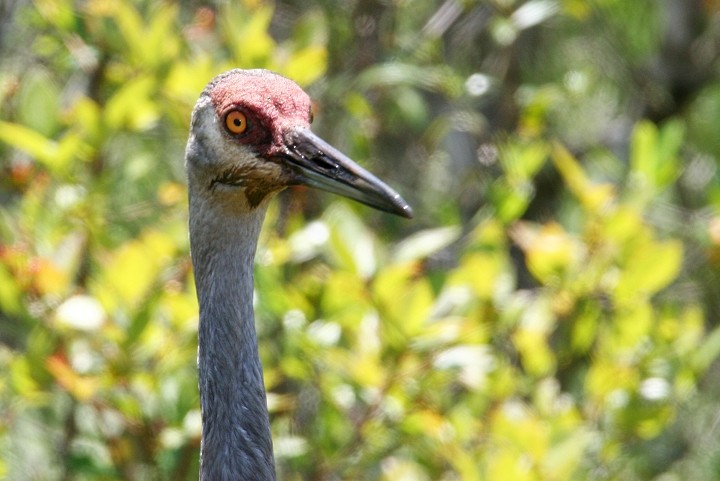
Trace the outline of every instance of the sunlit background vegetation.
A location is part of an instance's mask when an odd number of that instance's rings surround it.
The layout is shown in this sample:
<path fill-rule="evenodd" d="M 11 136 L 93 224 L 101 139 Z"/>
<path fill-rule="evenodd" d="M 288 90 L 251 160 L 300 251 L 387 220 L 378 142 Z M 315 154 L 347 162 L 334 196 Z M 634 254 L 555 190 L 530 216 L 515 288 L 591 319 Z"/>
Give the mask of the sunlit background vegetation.
<path fill-rule="evenodd" d="M 280 479 L 291 480 L 486 481 L 653 480 L 715 480 L 720 478 L 720 180 L 720 2 L 713 0 L 289 0 L 285 1 L 5 0 L 0 7 L 0 478 L 11 480 L 197 480 L 200 427 L 196 364 L 197 306 L 188 249 L 183 153 L 192 106 L 207 80 L 230 67 L 269 68 L 295 79 L 315 100 L 315 131 L 396 187 L 414 207 L 417 218 L 408 222 L 307 188 L 287 191 L 273 203 L 264 229 L 256 267 L 256 311 Z"/>

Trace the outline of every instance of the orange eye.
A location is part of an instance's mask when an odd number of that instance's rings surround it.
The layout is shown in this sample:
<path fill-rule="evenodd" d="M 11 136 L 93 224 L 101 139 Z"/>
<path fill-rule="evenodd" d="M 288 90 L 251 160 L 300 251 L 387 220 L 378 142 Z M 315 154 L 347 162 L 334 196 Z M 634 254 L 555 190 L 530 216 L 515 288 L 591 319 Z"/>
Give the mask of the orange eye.
<path fill-rule="evenodd" d="M 228 113 L 225 117 L 225 125 L 229 132 L 233 134 L 240 134 L 244 133 L 247 129 L 247 119 L 245 115 L 241 112 L 237 110 L 233 110 Z"/>

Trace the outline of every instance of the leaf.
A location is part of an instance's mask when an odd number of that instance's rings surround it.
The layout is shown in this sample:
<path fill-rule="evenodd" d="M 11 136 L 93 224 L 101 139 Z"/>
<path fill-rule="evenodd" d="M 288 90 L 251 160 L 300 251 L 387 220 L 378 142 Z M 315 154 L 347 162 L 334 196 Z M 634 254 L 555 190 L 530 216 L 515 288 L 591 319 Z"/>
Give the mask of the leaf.
<path fill-rule="evenodd" d="M 405 295 L 396 299 L 395 304 L 403 306 L 401 315 L 397 317 L 401 328 L 405 333 L 408 338 L 412 338 L 421 333 L 423 328 L 429 317 L 432 306 L 434 301 L 432 288 L 428 279 L 422 278 L 412 283 L 411 287 Z"/>
<path fill-rule="evenodd" d="M 646 301 L 636 301 L 624 309 L 619 311 L 613 320 L 615 335 L 612 340 L 612 349 L 621 352 L 632 352 L 647 341 L 653 327 L 654 315 L 651 305 Z"/>
<path fill-rule="evenodd" d="M 153 98 L 156 87 L 155 79 L 149 76 L 139 76 L 126 83 L 108 99 L 103 115 L 103 119 L 111 130 L 118 130 L 125 128 L 132 130 L 146 130 L 153 126 L 160 116 Z"/>
<path fill-rule="evenodd" d="M 596 358 L 589 368 L 584 380 L 586 393 L 603 408 L 611 400 L 610 395 L 619 396 L 625 396 L 637 386 L 640 373 L 631 365 L 617 361 L 606 356 Z"/>
<path fill-rule="evenodd" d="M 311 45 L 293 53 L 290 57 L 289 61 L 282 67 L 282 73 L 296 82 L 300 85 L 309 85 L 325 74 L 327 66 L 327 51 L 324 45 Z"/>
<path fill-rule="evenodd" d="M 47 21 L 52 25 L 56 27 L 61 31 L 71 32 L 75 24 L 77 15 L 73 8 L 73 3 L 68 1 L 48 0 L 37 0 L 34 4 L 38 11 L 43 17 Z"/>
<path fill-rule="evenodd" d="M 331 271 L 324 281 L 324 286 L 321 306 L 324 313 L 345 325 L 354 325 L 371 307 L 370 298 L 365 281 L 351 272 L 340 270 Z"/>
<path fill-rule="evenodd" d="M 143 64 L 147 54 L 148 45 L 146 41 L 146 34 L 142 17 L 133 4 L 129 2 L 111 2 L 112 8 L 111 13 L 119 29 L 125 44 L 125 54 L 137 64 Z"/>
<path fill-rule="evenodd" d="M 537 141 L 528 143 L 512 142 L 508 142 L 501 147 L 500 152 L 499 161 L 505 172 L 507 177 L 513 181 L 524 181 L 533 177 L 543 166 L 549 154 L 549 149 L 546 143 Z"/>
<path fill-rule="evenodd" d="M 659 130 L 656 125 L 648 121 L 639 122 L 636 126 L 632 137 L 630 159 L 631 172 L 641 184 L 637 187 L 641 190 L 647 190 L 646 195 L 652 195 L 659 189 L 663 188 L 676 180 L 679 174 L 678 153 L 683 141 L 685 129 L 683 123 L 677 119 L 668 122 Z"/>
<path fill-rule="evenodd" d="M 592 182 L 587 176 L 580 164 L 568 150 L 559 143 L 554 143 L 552 151 L 552 159 L 568 188 L 587 210 L 595 212 L 605 209 L 609 204 L 615 200 L 615 188 L 610 184 L 600 184 Z"/>
<path fill-rule="evenodd" d="M 32 378 L 29 359 L 25 357 L 18 357 L 11 363 L 9 371 L 9 380 L 12 387 L 16 393 L 26 400 L 30 400 L 37 399 L 41 394 L 40 385 Z"/>
<path fill-rule="evenodd" d="M 268 32 L 273 13 L 273 7 L 268 4 L 261 5 L 248 12 L 246 8 L 236 3 L 229 3 L 223 9 L 219 17 L 222 30 L 228 44 L 232 49 L 234 62 L 239 66 L 248 67 L 271 67 L 268 64 L 276 44 Z"/>
<path fill-rule="evenodd" d="M 369 278 L 377 269 L 377 259 L 375 253 L 375 239 L 372 233 L 356 214 L 355 214 L 341 201 L 333 204 L 325 213 L 323 217 L 330 230 L 330 253 L 340 266 L 353 272 L 363 278 Z"/>
<path fill-rule="evenodd" d="M 70 121 L 72 121 L 77 132 L 92 145 L 98 145 L 102 139 L 102 132 L 101 109 L 97 102 L 87 97 L 81 97 L 75 101 L 73 106 Z"/>
<path fill-rule="evenodd" d="M 398 264 L 386 267 L 377 274 L 372 285 L 372 290 L 374 297 L 379 301 L 390 306 L 397 304 L 397 294 L 406 291 L 412 279 L 415 269 L 410 262 L 405 264 Z"/>
<path fill-rule="evenodd" d="M 433 229 L 429 229 L 415 233 L 398 243 L 394 249 L 393 260 L 398 263 L 417 260 L 425 258 L 447 247 L 458 239 L 461 233 L 461 229 L 458 225 Z"/>
<path fill-rule="evenodd" d="M 527 181 L 518 181 L 510 183 L 510 178 L 504 177 L 499 179 L 492 184 L 488 193 L 489 198 L 496 209 L 495 216 L 501 221 L 505 223 L 509 223 L 518 219 L 524 214 L 535 193 L 534 187 L 532 183 Z"/>
<path fill-rule="evenodd" d="M 415 268 L 413 264 L 409 263 L 387 267 L 378 273 L 372 288 L 374 295 L 382 309 L 381 313 L 383 317 L 382 322 L 395 332 L 401 333 L 406 339 L 418 335 L 429 318 L 434 299 L 433 292 L 428 279 L 424 278 L 415 279 Z"/>
<path fill-rule="evenodd" d="M 10 122 L 0 121 L 0 141 L 25 152 L 52 169 L 59 170 L 66 166 L 58 156 L 59 147 L 57 142 L 47 138 L 40 133 L 28 127 Z"/>
<path fill-rule="evenodd" d="M 503 258 L 499 255 L 494 253 L 480 252 L 472 252 L 463 256 L 457 268 L 450 272 L 447 284 L 449 286 L 468 285 L 477 298 L 484 299 L 491 299 L 495 293 L 499 276 L 504 272 L 505 262 Z"/>
<path fill-rule="evenodd" d="M 188 124 L 183 125 L 184 130 L 189 129 L 189 117 L 187 113 L 197 99 L 198 96 L 205 86 L 208 80 L 220 73 L 222 67 L 215 64 L 212 58 L 205 56 L 199 56 L 183 62 L 173 62 L 170 67 L 170 71 L 165 79 L 164 92 L 167 97 L 179 103 L 182 108 L 182 120 Z"/>
<path fill-rule="evenodd" d="M 178 5 L 167 2 L 163 2 L 156 6 L 157 10 L 153 12 L 150 22 L 144 36 L 145 48 L 144 50 L 146 62 L 148 67 L 152 67 L 159 66 L 168 61 L 174 60 L 178 55 L 180 48 L 180 37 L 177 31 L 177 25 Z"/>
<path fill-rule="evenodd" d="M 691 354 L 692 364 L 695 369 L 699 372 L 703 372 L 715 361 L 720 357 L 720 327 L 715 327 L 710 333 L 706 335 L 696 350 Z"/>
<path fill-rule="evenodd" d="M 601 312 L 599 307 L 594 303 L 587 303 L 584 309 L 578 313 L 576 318 L 572 325 L 571 342 L 571 346 L 576 352 L 583 353 L 588 352 L 596 339 Z"/>
<path fill-rule="evenodd" d="M 381 464 L 383 475 L 380 479 L 380 481 L 415 480 L 422 480 L 427 479 L 424 467 L 420 464 L 412 460 L 398 457 L 392 457 L 384 461 L 387 461 Z"/>
<path fill-rule="evenodd" d="M 458 377 L 459 381 L 466 385 L 469 389 L 480 390 L 486 386 L 488 374 L 494 370 L 496 363 L 492 350 L 486 345 L 471 345 L 470 344 L 453 346 L 437 354 L 433 362 L 434 368 L 441 369 L 459 368 L 460 372 Z"/>
<path fill-rule="evenodd" d="M 144 233 L 139 239 L 126 243 L 105 262 L 101 274 L 93 283 L 93 290 L 109 312 L 121 307 L 132 310 L 145 298 L 164 265 L 170 260 L 175 248 L 172 238 L 159 231 L 151 230 Z"/>
<path fill-rule="evenodd" d="M 32 70 L 24 76 L 18 96 L 18 122 L 41 134 L 49 137 L 55 134 L 59 127 L 59 115 L 60 93 L 51 76 L 39 70 Z"/>
<path fill-rule="evenodd" d="M 670 240 L 662 242 L 650 240 L 636 246 L 619 272 L 620 278 L 615 287 L 616 296 L 622 300 L 633 300 L 637 295 L 646 296 L 656 293 L 671 283 L 678 275 L 682 266 L 683 256 L 683 244 L 678 240 Z"/>
<path fill-rule="evenodd" d="M 292 234 L 288 239 L 287 243 L 289 247 L 289 254 L 292 261 L 298 263 L 307 261 L 315 257 L 324 250 L 330 236 L 330 232 L 326 224 L 321 221 L 313 221 Z"/>
<path fill-rule="evenodd" d="M 543 479 L 552 479 L 565 480 L 578 479 L 575 475 L 576 471 L 583 461 L 585 452 L 594 440 L 596 442 L 597 435 L 585 427 L 579 426 L 565 438 L 554 442 L 549 452 L 542 461 L 542 470 L 544 474 Z"/>
<path fill-rule="evenodd" d="M 17 280 L 7 269 L 4 265 L 0 264 L 0 311 L 13 315 L 18 315 L 23 312 L 22 295 L 21 289 L 17 282 Z"/>
<path fill-rule="evenodd" d="M 568 275 L 578 270 L 585 255 L 583 246 L 579 241 L 569 234 L 558 223 L 550 223 L 540 226 L 535 226 L 526 222 L 519 222 L 514 225 L 510 234 L 514 240 L 526 254 L 526 261 L 528 268 L 535 278 L 547 285 L 554 285 L 560 282 Z"/>
<path fill-rule="evenodd" d="M 547 301 L 543 299 L 539 299 L 534 302 L 530 303 L 521 320 L 520 324 L 512 336 L 512 341 L 520 355 L 523 367 L 530 375 L 539 377 L 551 374 L 558 362 L 555 354 L 551 348 L 549 338 L 555 327 L 556 322 Z"/>
<path fill-rule="evenodd" d="M 524 456 L 528 456 L 535 462 L 542 460 L 546 456 L 550 443 L 550 425 L 541 418 L 533 407 L 516 400 L 508 400 L 501 405 L 491 420 L 493 435 L 497 437 L 499 441 L 506 441 L 515 447 L 520 449 Z"/>

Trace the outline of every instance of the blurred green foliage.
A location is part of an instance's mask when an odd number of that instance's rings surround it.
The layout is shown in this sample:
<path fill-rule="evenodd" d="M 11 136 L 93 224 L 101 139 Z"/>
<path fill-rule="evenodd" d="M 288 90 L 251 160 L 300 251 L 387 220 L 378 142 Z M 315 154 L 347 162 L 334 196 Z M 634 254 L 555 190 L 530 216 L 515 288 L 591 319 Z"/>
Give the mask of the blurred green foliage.
<path fill-rule="evenodd" d="M 199 2 L 34 0 L 7 3 L 0 25 L 0 408 L 0 478 L 12 480 L 188 480 L 197 478 L 200 427 L 196 366 L 197 305 L 188 253 L 183 159 L 190 109 L 207 80 L 232 67 L 273 69 L 306 86 L 316 101 L 316 131 L 398 187 L 414 205 L 418 218 L 411 223 L 300 188 L 284 194 L 270 209 L 257 259 L 257 318 L 280 479 L 296 480 L 715 480 L 720 462 L 717 416 L 720 292 L 720 179 L 718 175 L 720 108 L 720 6 L 714 1 L 518 0 L 433 1 Z"/>

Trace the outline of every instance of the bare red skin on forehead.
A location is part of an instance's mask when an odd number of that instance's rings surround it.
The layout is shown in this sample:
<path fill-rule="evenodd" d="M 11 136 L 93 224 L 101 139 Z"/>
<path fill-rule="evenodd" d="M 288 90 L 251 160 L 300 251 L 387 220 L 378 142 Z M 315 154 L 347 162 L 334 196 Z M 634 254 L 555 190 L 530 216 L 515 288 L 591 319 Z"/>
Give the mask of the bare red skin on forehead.
<path fill-rule="evenodd" d="M 259 145 L 267 156 L 281 153 L 284 143 L 283 134 L 294 127 L 308 128 L 311 105 L 310 97 L 293 81 L 272 72 L 264 70 L 234 70 L 216 77 L 206 88 L 219 119 L 232 108 L 239 107 L 262 125 L 255 127 L 265 129 L 262 136 L 266 145 Z M 266 144 L 270 139 L 270 145 Z"/>

